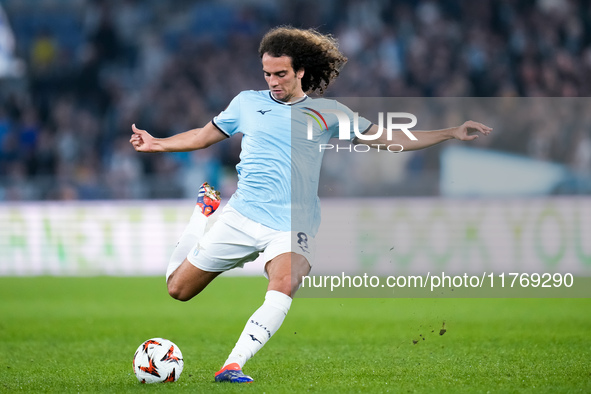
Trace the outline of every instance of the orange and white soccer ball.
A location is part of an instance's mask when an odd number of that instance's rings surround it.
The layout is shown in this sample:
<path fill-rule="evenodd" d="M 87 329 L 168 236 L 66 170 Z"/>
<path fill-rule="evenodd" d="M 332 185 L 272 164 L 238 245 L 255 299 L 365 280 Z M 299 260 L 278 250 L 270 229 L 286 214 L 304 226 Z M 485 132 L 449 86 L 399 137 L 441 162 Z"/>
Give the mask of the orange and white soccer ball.
<path fill-rule="evenodd" d="M 184 364 L 183 357 L 181 351 L 172 341 L 161 338 L 152 338 L 142 343 L 138 348 L 133 357 L 133 370 L 138 380 L 142 383 L 174 382 L 179 378 L 182 372 Z"/>

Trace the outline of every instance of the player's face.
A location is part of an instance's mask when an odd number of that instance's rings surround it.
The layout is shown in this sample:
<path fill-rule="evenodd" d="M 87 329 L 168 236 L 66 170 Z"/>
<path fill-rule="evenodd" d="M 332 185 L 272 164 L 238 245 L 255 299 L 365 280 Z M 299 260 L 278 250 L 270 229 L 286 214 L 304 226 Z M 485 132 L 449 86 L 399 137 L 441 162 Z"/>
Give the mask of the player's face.
<path fill-rule="evenodd" d="M 280 101 L 289 102 L 293 99 L 299 98 L 305 96 L 301 84 L 301 79 L 304 74 L 304 70 L 294 71 L 291 57 L 285 55 L 278 57 L 274 57 L 265 52 L 262 58 L 262 62 L 265 79 L 274 98 Z"/>

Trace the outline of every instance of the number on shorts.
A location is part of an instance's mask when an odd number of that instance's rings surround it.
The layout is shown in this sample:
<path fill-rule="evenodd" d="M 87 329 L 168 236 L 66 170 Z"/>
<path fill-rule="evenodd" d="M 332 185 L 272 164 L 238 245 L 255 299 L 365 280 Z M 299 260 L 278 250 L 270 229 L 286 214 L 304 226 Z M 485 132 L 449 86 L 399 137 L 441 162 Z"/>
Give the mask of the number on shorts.
<path fill-rule="evenodd" d="M 297 243 L 302 250 L 304 252 L 309 253 L 308 247 L 309 249 L 308 242 L 308 238 L 307 234 L 303 232 L 299 232 L 297 235 L 298 239 Z"/>

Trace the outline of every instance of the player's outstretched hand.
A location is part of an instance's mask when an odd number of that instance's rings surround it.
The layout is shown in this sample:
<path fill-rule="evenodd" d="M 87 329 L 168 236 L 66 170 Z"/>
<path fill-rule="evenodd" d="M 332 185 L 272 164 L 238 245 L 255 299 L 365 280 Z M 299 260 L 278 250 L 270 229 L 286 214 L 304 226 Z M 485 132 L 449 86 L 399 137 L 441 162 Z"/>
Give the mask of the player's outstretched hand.
<path fill-rule="evenodd" d="M 136 151 L 141 152 L 154 152 L 154 137 L 150 135 L 147 131 L 139 129 L 133 123 L 132 128 L 133 133 L 130 139 L 130 142 L 133 146 Z"/>
<path fill-rule="evenodd" d="M 462 125 L 457 128 L 454 132 L 454 138 L 463 141 L 471 141 L 476 139 L 479 137 L 479 133 L 486 136 L 493 130 L 489 127 L 481 123 L 469 120 Z"/>

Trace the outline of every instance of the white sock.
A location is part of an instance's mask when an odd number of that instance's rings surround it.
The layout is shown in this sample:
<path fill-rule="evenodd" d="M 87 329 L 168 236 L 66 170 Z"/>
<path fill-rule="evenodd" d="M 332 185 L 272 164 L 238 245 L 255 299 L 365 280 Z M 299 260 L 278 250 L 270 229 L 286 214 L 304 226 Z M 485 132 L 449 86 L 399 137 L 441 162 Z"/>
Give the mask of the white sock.
<path fill-rule="evenodd" d="M 242 367 L 271 337 L 280 327 L 291 305 L 292 298 L 278 291 L 271 290 L 266 293 L 265 300 L 263 304 L 249 319 L 238 341 L 223 366 L 233 363 L 237 363 Z"/>
<path fill-rule="evenodd" d="M 170 258 L 166 274 L 166 280 L 168 280 L 169 276 L 181 265 L 194 245 L 197 244 L 205 232 L 208 220 L 207 216 L 203 215 L 201 207 L 196 205 L 192 215 L 188 224 L 180 238 Z"/>

